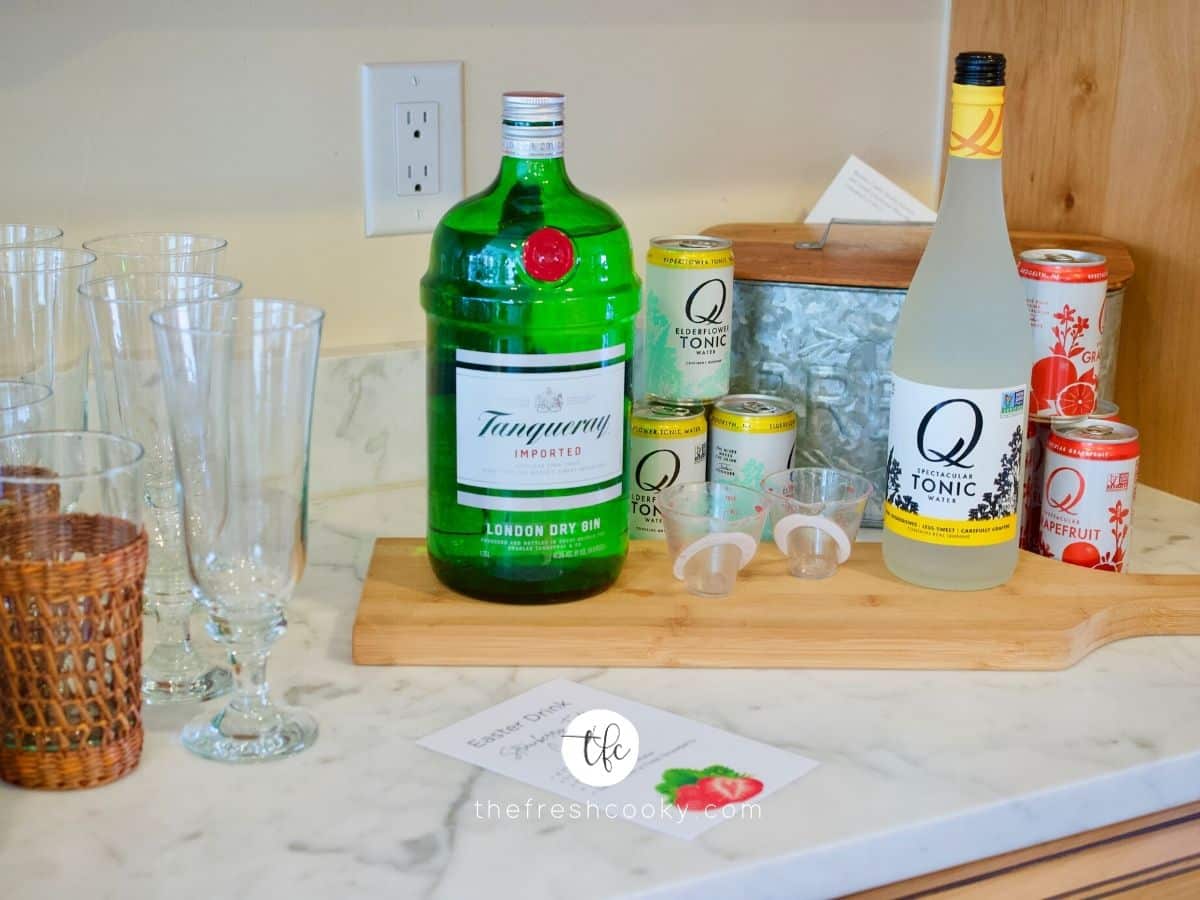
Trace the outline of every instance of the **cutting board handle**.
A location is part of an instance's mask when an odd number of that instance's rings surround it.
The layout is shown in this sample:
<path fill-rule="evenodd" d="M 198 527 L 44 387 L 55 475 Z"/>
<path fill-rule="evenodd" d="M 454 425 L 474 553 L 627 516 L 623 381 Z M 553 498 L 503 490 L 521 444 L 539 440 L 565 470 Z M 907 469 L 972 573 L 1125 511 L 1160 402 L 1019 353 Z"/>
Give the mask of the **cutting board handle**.
<path fill-rule="evenodd" d="M 1109 608 L 1108 641 L 1137 636 L 1200 634 L 1200 576 L 1189 575 L 1128 574 L 1115 576 L 1124 579 L 1133 579 L 1146 586 L 1156 585 L 1169 586 L 1169 591 L 1156 592 L 1123 598 Z M 1110 573 L 1105 573 L 1107 577 L 1113 577 Z"/>

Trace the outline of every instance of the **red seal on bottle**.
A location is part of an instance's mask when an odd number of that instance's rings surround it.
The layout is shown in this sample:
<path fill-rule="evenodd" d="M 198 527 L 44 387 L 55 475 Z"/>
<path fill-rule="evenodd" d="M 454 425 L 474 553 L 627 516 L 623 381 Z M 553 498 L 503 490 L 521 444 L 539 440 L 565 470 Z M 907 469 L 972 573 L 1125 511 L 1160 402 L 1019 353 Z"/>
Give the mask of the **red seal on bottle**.
<path fill-rule="evenodd" d="M 559 229 L 546 227 L 533 232 L 525 241 L 522 250 L 523 261 L 526 272 L 534 279 L 547 282 L 559 280 L 569 272 L 574 263 L 575 258 L 573 245 L 569 237 Z"/>

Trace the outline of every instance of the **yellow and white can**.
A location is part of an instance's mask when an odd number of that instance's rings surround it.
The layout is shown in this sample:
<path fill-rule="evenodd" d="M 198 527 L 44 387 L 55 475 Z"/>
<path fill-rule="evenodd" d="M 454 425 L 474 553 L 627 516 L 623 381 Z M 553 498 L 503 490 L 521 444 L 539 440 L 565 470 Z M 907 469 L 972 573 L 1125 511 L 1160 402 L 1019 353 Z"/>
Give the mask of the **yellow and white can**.
<path fill-rule="evenodd" d="M 664 539 L 665 531 L 656 501 L 660 492 L 677 483 L 703 482 L 706 475 L 708 428 L 703 407 L 671 405 L 652 401 L 635 407 L 631 417 L 630 537 L 636 538 Z"/>
<path fill-rule="evenodd" d="M 694 234 L 652 238 L 647 256 L 645 295 L 644 366 L 647 394 L 653 399 L 682 404 L 706 404 L 727 393 L 730 385 L 733 308 L 733 257 L 731 240 Z"/>
<path fill-rule="evenodd" d="M 797 419 L 794 405 L 785 399 L 763 394 L 734 394 L 716 401 L 710 419 L 709 480 L 716 482 L 739 484 L 757 490 L 765 476 L 791 468 L 795 443 Z"/>

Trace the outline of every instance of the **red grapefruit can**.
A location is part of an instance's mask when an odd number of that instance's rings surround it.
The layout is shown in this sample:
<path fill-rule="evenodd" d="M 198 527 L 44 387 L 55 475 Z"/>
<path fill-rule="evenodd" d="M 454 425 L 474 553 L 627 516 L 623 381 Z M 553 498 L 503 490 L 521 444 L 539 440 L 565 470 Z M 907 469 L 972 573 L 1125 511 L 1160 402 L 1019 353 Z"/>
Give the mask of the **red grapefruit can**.
<path fill-rule="evenodd" d="M 1138 432 L 1130 425 L 1089 417 L 1083 421 L 1054 427 L 1046 447 L 1042 496 L 1040 553 L 1076 565 L 1107 571 L 1123 572 L 1128 549 L 1140 447 Z"/>
<path fill-rule="evenodd" d="M 1019 528 L 1019 544 L 1022 549 L 1038 553 L 1041 547 L 1041 515 L 1045 454 L 1054 426 L 1068 426 L 1084 422 L 1086 417 L 1050 417 L 1028 416 L 1024 447 L 1024 478 L 1022 488 L 1022 511 Z"/>
<path fill-rule="evenodd" d="M 1034 363 L 1030 380 L 1030 415 L 1051 416 L 1090 416 L 1096 408 L 1108 274 L 1106 258 L 1096 253 L 1064 249 L 1038 249 L 1021 252 L 1017 269 L 1024 283 L 1034 342 Z"/>

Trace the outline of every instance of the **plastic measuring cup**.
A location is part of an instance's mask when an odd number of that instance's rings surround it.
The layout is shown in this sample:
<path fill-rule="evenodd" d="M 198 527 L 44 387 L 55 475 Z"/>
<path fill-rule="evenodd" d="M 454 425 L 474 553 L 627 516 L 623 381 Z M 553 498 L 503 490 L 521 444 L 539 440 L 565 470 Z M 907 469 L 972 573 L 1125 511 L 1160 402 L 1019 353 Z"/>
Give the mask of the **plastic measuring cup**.
<path fill-rule="evenodd" d="M 674 578 L 684 581 L 689 593 L 705 597 L 723 597 L 731 594 L 738 572 L 755 556 L 763 529 L 767 503 L 761 492 L 744 486 L 711 482 L 676 484 L 660 493 L 657 503 L 663 520 L 668 551 L 672 560 Z"/>
<path fill-rule="evenodd" d="M 776 546 L 789 558 L 789 571 L 797 578 L 825 578 L 833 575 L 839 565 L 848 559 L 860 526 L 867 501 L 874 490 L 871 482 L 859 475 L 831 468 L 807 467 L 786 470 L 766 477 L 760 484 L 769 501 L 770 517 Z"/>

